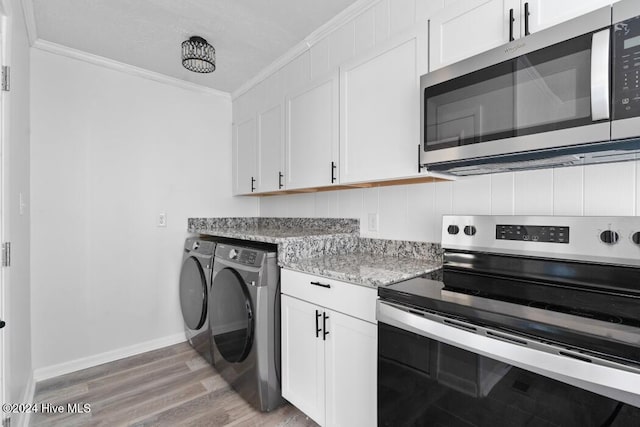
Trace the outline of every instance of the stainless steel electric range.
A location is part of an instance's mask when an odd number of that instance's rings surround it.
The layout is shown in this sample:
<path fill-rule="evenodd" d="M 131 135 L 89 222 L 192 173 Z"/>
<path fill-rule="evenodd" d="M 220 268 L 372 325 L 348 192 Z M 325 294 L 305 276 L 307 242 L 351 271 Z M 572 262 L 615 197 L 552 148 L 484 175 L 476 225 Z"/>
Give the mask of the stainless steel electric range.
<path fill-rule="evenodd" d="M 640 217 L 444 216 L 443 221 L 442 245 L 445 251 L 441 277 L 422 277 L 379 288 L 377 312 L 379 341 L 378 362 L 378 424 L 382 426 L 640 426 Z"/>

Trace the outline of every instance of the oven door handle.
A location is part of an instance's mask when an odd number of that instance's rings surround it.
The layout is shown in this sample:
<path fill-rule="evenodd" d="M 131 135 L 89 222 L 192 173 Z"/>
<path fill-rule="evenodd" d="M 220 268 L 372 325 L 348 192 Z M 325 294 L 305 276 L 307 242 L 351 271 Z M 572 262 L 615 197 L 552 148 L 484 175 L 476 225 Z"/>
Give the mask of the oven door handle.
<path fill-rule="evenodd" d="M 557 347 L 555 351 L 548 345 L 552 351 L 547 352 L 530 346 L 528 339 L 522 337 L 522 342 L 515 342 L 510 335 L 500 331 L 498 336 L 491 337 L 485 334 L 487 328 L 469 324 L 476 328 L 478 333 L 459 327 L 463 322 L 456 322 L 456 326 L 448 325 L 442 321 L 445 317 L 432 313 L 424 313 L 393 303 L 377 300 L 377 317 L 378 323 L 383 323 L 430 339 L 457 347 L 479 355 L 491 358 L 506 363 L 582 388 L 605 395 L 635 406 L 640 406 L 640 372 L 635 368 L 618 366 L 613 362 L 608 366 L 597 364 L 590 358 L 584 357 L 576 352 Z M 384 344 L 379 342 L 379 347 Z"/>
<path fill-rule="evenodd" d="M 591 108 L 593 121 L 605 120 L 610 118 L 610 75 L 610 29 L 606 29 L 592 34 L 591 61 Z"/>

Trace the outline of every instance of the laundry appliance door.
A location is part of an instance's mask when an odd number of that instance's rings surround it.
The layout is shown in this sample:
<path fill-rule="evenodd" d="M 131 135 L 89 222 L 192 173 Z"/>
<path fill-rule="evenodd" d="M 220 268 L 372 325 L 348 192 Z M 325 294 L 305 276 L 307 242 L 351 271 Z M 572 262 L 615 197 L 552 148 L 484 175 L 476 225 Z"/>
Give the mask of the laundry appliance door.
<path fill-rule="evenodd" d="M 181 272 L 179 288 L 182 313 L 186 326 L 192 330 L 197 330 L 203 327 L 206 321 L 208 293 L 206 276 L 199 261 L 194 257 L 189 257 L 184 261 Z"/>
<path fill-rule="evenodd" d="M 224 268 L 216 274 L 213 280 L 211 292 L 211 304 L 210 325 L 213 342 L 220 354 L 227 362 L 236 363 L 241 362 L 247 358 L 252 347 L 254 332 L 254 310 L 249 291 L 245 282 L 238 272 L 232 268 Z"/>

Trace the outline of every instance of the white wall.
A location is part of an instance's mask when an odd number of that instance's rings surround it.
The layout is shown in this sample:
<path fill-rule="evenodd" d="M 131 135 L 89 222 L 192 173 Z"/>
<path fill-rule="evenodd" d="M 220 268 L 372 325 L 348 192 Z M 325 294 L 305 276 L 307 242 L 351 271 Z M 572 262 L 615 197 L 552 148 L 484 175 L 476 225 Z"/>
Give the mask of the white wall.
<path fill-rule="evenodd" d="M 4 328 L 7 375 L 7 391 L 6 402 L 20 402 L 23 397 L 32 372 L 30 289 L 30 263 L 29 259 L 30 247 L 29 233 L 30 225 L 29 202 L 29 78 L 30 70 L 29 47 L 22 8 L 19 0 L 11 0 L 10 5 L 10 32 L 9 63 L 11 67 L 11 91 L 5 94 L 6 106 L 9 110 L 3 159 L 4 199 L 5 210 L 4 239 L 12 243 L 11 267 L 4 269 L 5 287 L 5 319 L 8 325 Z M 25 203 L 22 215 L 19 206 L 20 192 Z"/>
<path fill-rule="evenodd" d="M 257 200 L 231 197 L 231 103 L 229 98 L 176 87 L 80 61 L 34 49 L 32 53 L 32 141 L 31 145 L 33 362 L 36 371 L 54 373 L 57 365 L 118 350 L 181 333 L 183 326 L 179 307 L 178 278 L 188 216 L 256 216 Z M 156 217 L 159 212 L 167 212 L 168 228 L 157 228 Z"/>
<path fill-rule="evenodd" d="M 420 184 L 260 198 L 260 216 L 350 217 L 360 219 L 362 235 L 375 238 L 440 242 L 442 214 L 544 215 L 640 215 L 640 162 L 620 163 L 506 173 L 463 178 L 456 181 L 431 184 Z M 374 233 L 368 230 L 368 213 L 379 214 L 379 231 Z"/>

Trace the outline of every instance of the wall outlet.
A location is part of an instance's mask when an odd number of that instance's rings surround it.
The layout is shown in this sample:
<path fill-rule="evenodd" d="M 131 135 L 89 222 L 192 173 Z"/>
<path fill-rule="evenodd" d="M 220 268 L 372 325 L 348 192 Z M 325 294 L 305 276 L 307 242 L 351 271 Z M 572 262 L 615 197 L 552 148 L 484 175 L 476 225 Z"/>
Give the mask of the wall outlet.
<path fill-rule="evenodd" d="M 166 213 L 164 212 L 162 212 L 158 214 L 157 221 L 157 227 L 166 227 L 167 225 L 167 220 Z"/>
<path fill-rule="evenodd" d="M 376 213 L 369 213 L 368 216 L 368 231 L 373 232 L 377 232 L 378 230 L 378 214 Z"/>

